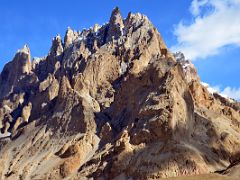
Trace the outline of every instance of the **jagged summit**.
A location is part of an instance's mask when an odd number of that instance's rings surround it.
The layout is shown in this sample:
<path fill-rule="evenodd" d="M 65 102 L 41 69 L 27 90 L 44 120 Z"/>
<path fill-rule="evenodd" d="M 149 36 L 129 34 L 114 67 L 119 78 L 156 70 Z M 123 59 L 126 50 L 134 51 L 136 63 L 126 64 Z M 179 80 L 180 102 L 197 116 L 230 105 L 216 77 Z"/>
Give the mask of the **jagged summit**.
<path fill-rule="evenodd" d="M 202 85 L 194 65 L 183 57 L 182 53 L 172 54 L 168 49 L 159 33 L 145 15 L 129 13 L 125 19 L 121 17 L 120 10 L 115 7 L 108 23 L 77 32 L 68 27 L 63 41 L 58 34 L 52 41 L 52 45 L 49 52 L 45 57 L 31 61 L 30 49 L 26 46 L 16 54 L 12 61 L 6 64 L 0 76 L 0 179 L 138 179 L 155 179 L 178 176 L 212 173 L 218 171 L 235 172 L 233 167 L 238 168 L 235 164 L 239 163 L 240 135 L 240 104 L 229 100 L 215 93 L 210 93 L 206 87 Z"/>
<path fill-rule="evenodd" d="M 52 46 L 50 52 L 51 55 L 54 56 L 58 56 L 63 53 L 63 49 L 61 36 L 58 34 L 57 33 L 56 37 L 53 38 L 52 42 Z"/>
<path fill-rule="evenodd" d="M 64 49 L 68 48 L 78 36 L 78 33 L 74 31 L 69 27 L 68 28 L 65 35 L 64 40 Z"/>
<path fill-rule="evenodd" d="M 111 41 L 115 38 L 117 40 L 121 37 L 126 37 L 127 33 L 130 33 L 127 31 L 136 31 L 133 28 L 135 27 L 140 29 L 144 27 L 145 28 L 154 28 L 150 21 L 149 21 L 147 17 L 139 13 L 135 14 L 134 14 L 130 12 L 126 18 L 127 19 L 122 19 L 121 12 L 120 14 L 120 10 L 118 7 L 114 8 L 112 12 L 108 23 L 102 26 L 95 24 L 93 28 L 87 29 L 85 29 L 81 32 L 77 32 L 69 27 L 67 29 L 64 38 L 63 42 L 59 34 L 58 34 L 53 38 L 52 43 L 52 47 L 50 48 L 50 52 L 59 54 L 61 53 L 75 43 L 75 42 L 80 41 L 85 41 L 86 45 L 91 44 L 92 46 L 94 40 L 98 42 L 96 43 L 101 46 Z M 166 46 L 162 40 L 161 41 L 161 45 L 165 48 L 167 47 Z M 29 49 L 28 45 L 26 48 Z M 29 52 L 30 54 L 30 49 Z"/>
<path fill-rule="evenodd" d="M 21 53 L 30 54 L 30 50 L 28 45 L 26 43 L 21 50 L 20 48 L 17 52 L 17 53 Z"/>
<path fill-rule="evenodd" d="M 123 30 L 124 26 L 123 20 L 121 16 L 120 11 L 118 7 L 115 7 L 117 8 L 113 9 L 109 22 L 108 35 L 107 41 L 109 41 L 113 38 L 117 38 L 121 36 L 123 34 Z"/>
<path fill-rule="evenodd" d="M 123 21 L 121 15 L 120 10 L 117 6 L 116 8 L 114 8 L 110 17 L 110 18 L 109 22 L 110 26 L 114 24 L 115 25 L 123 26 L 121 25 L 123 25 Z"/>

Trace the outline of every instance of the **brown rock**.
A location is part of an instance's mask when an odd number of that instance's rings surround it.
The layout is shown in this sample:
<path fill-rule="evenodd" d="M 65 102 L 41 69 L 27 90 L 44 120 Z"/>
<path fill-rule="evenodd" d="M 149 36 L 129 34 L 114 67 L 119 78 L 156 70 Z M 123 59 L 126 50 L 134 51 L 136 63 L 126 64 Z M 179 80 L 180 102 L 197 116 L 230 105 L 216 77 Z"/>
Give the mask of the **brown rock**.
<path fill-rule="evenodd" d="M 109 22 L 109 26 L 108 33 L 107 41 L 111 41 L 112 39 L 112 37 L 117 38 L 121 36 L 123 32 L 123 28 L 124 26 L 123 21 L 121 16 L 120 11 L 118 7 L 114 8 L 116 9 L 113 9 Z"/>
<path fill-rule="evenodd" d="M 30 51 L 27 45 L 25 45 L 22 49 L 17 52 L 13 60 L 4 66 L 2 73 L 1 71 L 0 82 L 0 96 L 1 98 L 10 94 L 11 93 L 12 93 L 14 87 L 19 86 L 21 87 L 22 85 L 23 84 L 19 83 L 19 80 L 24 78 L 23 77 L 31 72 L 31 60 Z"/>
<path fill-rule="evenodd" d="M 28 122 L 29 118 L 31 114 L 32 107 L 32 103 L 30 102 L 29 101 L 28 106 L 27 104 L 24 108 L 23 106 L 22 113 L 21 117 L 22 117 L 24 122 Z"/>
<path fill-rule="evenodd" d="M 159 33 L 145 15 L 129 13 L 128 17 L 123 20 L 119 9 L 115 7 L 110 18 L 110 22 L 102 26 L 96 26 L 78 33 L 70 29 L 67 30 L 63 44 L 59 35 L 54 38 L 48 55 L 31 63 L 30 58 L 30 50 L 26 47 L 17 53 L 12 61 L 5 66 L 0 77 L 0 127 L 4 136 L 0 135 L 0 179 L 92 179 L 156 179 L 180 176 L 188 176 L 200 174 L 208 174 L 218 171 L 226 170 L 226 174 L 232 175 L 238 172 L 238 155 L 240 147 L 240 106 L 238 102 L 223 97 L 215 93 L 211 94 L 202 84 L 192 63 L 180 53 L 172 54 L 167 47 Z"/>
<path fill-rule="evenodd" d="M 64 40 L 64 49 L 68 48 L 73 42 L 77 37 L 77 33 L 73 31 L 69 26 L 68 28 L 65 35 Z"/>
<path fill-rule="evenodd" d="M 111 141 L 113 137 L 113 134 L 111 126 L 108 122 L 106 123 L 105 123 L 101 129 L 100 136 L 101 140 L 105 142 L 110 142 Z"/>

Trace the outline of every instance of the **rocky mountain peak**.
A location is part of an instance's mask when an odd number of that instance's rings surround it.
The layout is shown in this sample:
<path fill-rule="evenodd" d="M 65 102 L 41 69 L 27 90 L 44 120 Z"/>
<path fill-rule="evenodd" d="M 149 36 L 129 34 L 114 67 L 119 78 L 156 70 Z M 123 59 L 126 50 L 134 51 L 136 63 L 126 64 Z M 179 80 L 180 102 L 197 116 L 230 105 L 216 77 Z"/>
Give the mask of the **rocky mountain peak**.
<path fill-rule="evenodd" d="M 55 56 L 59 56 L 63 51 L 63 46 L 61 37 L 59 34 L 55 36 L 52 41 L 52 45 L 50 51 L 50 55 Z"/>
<path fill-rule="evenodd" d="M 30 54 L 30 50 L 28 45 L 26 44 L 25 44 L 22 49 L 18 50 L 17 53 L 21 53 Z"/>
<path fill-rule="evenodd" d="M 17 68 L 19 68 L 18 72 L 22 74 L 26 73 L 28 74 L 31 70 L 31 59 L 30 50 L 28 46 L 29 45 L 24 45 L 24 47 L 22 49 L 18 50 L 15 56 L 13 61 L 15 61 Z"/>
<path fill-rule="evenodd" d="M 184 54 L 181 52 L 178 52 L 174 53 L 174 56 L 177 62 L 178 63 L 180 64 L 183 70 L 185 77 L 185 78 L 189 84 L 190 83 L 193 81 L 200 81 L 200 78 L 199 77 L 196 69 L 191 61 L 186 59 L 185 58 Z"/>
<path fill-rule="evenodd" d="M 78 36 L 77 32 L 75 32 L 69 27 L 68 26 L 66 33 L 65 32 L 64 43 L 64 49 L 68 48 L 73 42 L 77 37 Z"/>
<path fill-rule="evenodd" d="M 98 24 L 95 24 L 93 28 L 93 32 L 95 33 L 99 32 L 97 31 L 102 27 Z"/>
<path fill-rule="evenodd" d="M 123 21 L 120 11 L 121 10 L 117 7 L 113 9 L 109 22 L 108 37 L 107 41 L 109 41 L 113 38 L 111 37 L 117 38 L 121 36 L 123 32 L 123 29 L 124 25 Z"/>
<path fill-rule="evenodd" d="M 114 8 L 111 14 L 109 22 L 110 26 L 113 25 L 117 25 L 121 27 L 123 27 L 123 20 L 121 15 L 120 10 L 117 6 L 116 8 Z"/>
<path fill-rule="evenodd" d="M 17 52 L 13 60 L 5 65 L 0 77 L 0 179 L 137 179 L 157 179 L 175 176 L 206 174 L 224 170 L 239 161 L 240 138 L 240 104 L 234 100 L 230 101 L 220 95 L 210 92 L 202 85 L 194 65 L 180 53 L 172 54 L 160 34 L 146 16 L 139 13 L 129 13 L 126 19 L 122 19 L 119 8 L 115 8 L 108 23 L 101 26 L 96 25 L 92 28 L 85 29 L 78 33 L 69 27 L 66 32 L 63 43 L 61 38 L 58 34 L 52 41 L 52 45 L 48 55 L 31 63 L 30 51 L 27 46 Z"/>
<path fill-rule="evenodd" d="M 1 71 L 0 82 L 1 91 L 0 94 L 0 98 L 1 98 L 6 95 L 11 93 L 13 90 L 14 86 L 18 86 L 19 82 L 20 79 L 24 79 L 24 77 L 30 73 L 32 69 L 31 58 L 29 46 L 25 45 L 24 46 L 22 49 L 18 50 L 13 59 L 13 60 L 5 65 L 2 72 Z"/>

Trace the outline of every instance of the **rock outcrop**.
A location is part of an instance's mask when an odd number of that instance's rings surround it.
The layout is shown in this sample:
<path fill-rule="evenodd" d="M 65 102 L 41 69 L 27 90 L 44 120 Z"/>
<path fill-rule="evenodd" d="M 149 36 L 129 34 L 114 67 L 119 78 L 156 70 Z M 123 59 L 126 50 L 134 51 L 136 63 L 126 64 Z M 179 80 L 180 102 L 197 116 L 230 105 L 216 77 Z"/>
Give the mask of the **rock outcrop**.
<path fill-rule="evenodd" d="M 121 36 L 123 35 L 123 31 L 124 25 L 123 20 L 121 16 L 120 11 L 118 7 L 116 7 L 113 11 L 109 21 L 107 41 L 111 41 L 113 39 L 117 39 Z"/>
<path fill-rule="evenodd" d="M 59 35 L 54 38 L 48 56 L 31 61 L 30 49 L 26 46 L 16 54 L 12 61 L 6 64 L 0 76 L 0 174 L 0 179 L 115 179 L 155 179 L 171 177 L 214 173 L 218 172 L 240 178 L 238 173 L 239 168 L 240 130 L 240 104 L 236 101 L 227 99 L 216 93 L 209 92 L 207 88 L 202 85 L 194 65 L 180 53 L 172 54 L 167 47 L 159 33 L 145 15 L 129 13 L 126 19 L 122 19 L 119 8 L 114 8 L 109 23 L 102 26 L 96 25 L 92 28 L 78 32 L 68 28 L 63 41 Z"/>
<path fill-rule="evenodd" d="M 65 49 L 69 47 L 73 42 L 76 38 L 77 40 L 78 35 L 76 31 L 75 33 L 69 26 L 68 28 L 65 35 L 64 40 L 64 47 Z"/>
<path fill-rule="evenodd" d="M 18 51 L 15 56 L 13 60 L 4 66 L 2 73 L 1 71 L 0 81 L 0 85 L 1 89 L 0 94 L 0 98 L 4 98 L 3 97 L 8 95 L 15 90 L 12 88 L 23 86 L 24 86 L 25 81 L 22 85 L 19 81 L 25 78 L 31 71 L 31 60 L 30 51 L 27 45 L 24 45 L 23 49 L 19 50 Z"/>

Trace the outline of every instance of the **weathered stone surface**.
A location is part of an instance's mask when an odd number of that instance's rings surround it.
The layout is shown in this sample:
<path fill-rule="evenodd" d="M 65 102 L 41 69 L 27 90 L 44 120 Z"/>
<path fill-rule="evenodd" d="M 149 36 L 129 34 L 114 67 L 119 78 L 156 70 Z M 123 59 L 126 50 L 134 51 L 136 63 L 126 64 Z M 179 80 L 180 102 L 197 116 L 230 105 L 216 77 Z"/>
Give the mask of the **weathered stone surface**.
<path fill-rule="evenodd" d="M 74 32 L 69 26 L 68 28 L 65 35 L 64 40 L 64 49 L 68 48 L 78 36 L 77 32 Z"/>
<path fill-rule="evenodd" d="M 111 126 L 108 122 L 104 124 L 101 129 L 100 134 L 101 135 L 99 135 L 101 139 L 104 143 L 108 142 L 112 142 L 111 141 L 113 138 L 113 131 Z"/>
<path fill-rule="evenodd" d="M 0 82 L 0 98 L 2 98 L 12 93 L 13 92 L 15 87 L 19 87 L 19 88 L 24 85 L 25 82 L 20 83 L 19 81 L 23 79 L 27 75 L 31 72 L 31 60 L 30 51 L 27 45 L 25 45 L 22 49 L 17 52 L 13 60 L 5 65 L 2 72 L 1 71 Z"/>
<path fill-rule="evenodd" d="M 220 171 L 239 178 L 239 166 L 240 132 L 240 107 L 239 102 L 225 98 L 218 94 L 209 92 L 207 88 L 202 85 L 196 70 L 190 60 L 185 60 L 184 55 L 180 53 L 172 54 L 167 47 L 159 33 L 145 15 L 129 13 L 126 19 L 122 19 L 119 8 L 114 8 L 109 23 L 102 26 L 96 25 L 92 28 L 77 33 L 69 28 L 66 33 L 63 43 L 59 35 L 53 39 L 48 56 L 30 61 L 30 49 L 26 46 L 15 55 L 14 59 L 5 66 L 0 77 L 0 165 L 0 179 L 60 179 L 64 178 L 75 179 L 157 179 L 169 177 L 212 173 Z"/>
<path fill-rule="evenodd" d="M 109 22 L 108 32 L 107 41 L 111 41 L 113 37 L 114 40 L 115 39 L 119 38 L 119 37 L 124 34 L 123 33 L 124 24 L 121 16 L 120 11 L 118 7 L 116 7 L 112 12 Z"/>
<path fill-rule="evenodd" d="M 31 114 L 32 107 L 32 103 L 30 102 L 29 101 L 28 105 L 27 105 L 23 107 L 21 117 L 22 117 L 24 122 L 28 122 L 29 118 Z"/>
<path fill-rule="evenodd" d="M 52 46 L 50 51 L 50 55 L 53 56 L 57 56 L 61 55 L 61 54 L 63 51 L 62 41 L 60 35 L 58 35 L 54 38 L 53 38 L 52 42 Z"/>

